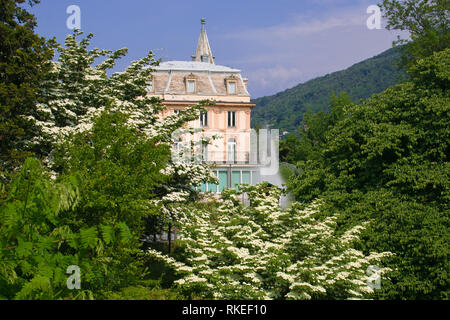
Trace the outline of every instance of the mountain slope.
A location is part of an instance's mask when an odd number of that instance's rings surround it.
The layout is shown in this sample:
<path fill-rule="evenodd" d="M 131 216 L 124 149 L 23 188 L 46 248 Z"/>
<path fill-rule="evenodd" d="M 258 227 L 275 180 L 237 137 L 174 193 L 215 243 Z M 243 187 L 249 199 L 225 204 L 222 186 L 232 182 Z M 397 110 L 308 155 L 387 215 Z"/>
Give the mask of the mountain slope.
<path fill-rule="evenodd" d="M 346 91 L 354 102 L 367 98 L 376 93 L 382 92 L 388 87 L 397 84 L 401 79 L 403 75 L 393 64 L 399 56 L 399 50 L 396 48 L 392 48 L 376 56 L 358 63 L 344 70 L 325 75 L 326 76 L 316 78 L 274 95 L 255 99 L 251 101 L 256 104 L 252 112 L 252 127 L 258 124 L 264 127 L 267 125 L 272 128 L 279 128 L 280 132 L 288 131 L 293 133 L 300 124 L 305 111 L 309 109 L 315 112 L 328 110 L 331 93 L 334 91 L 336 95 L 342 91 Z"/>

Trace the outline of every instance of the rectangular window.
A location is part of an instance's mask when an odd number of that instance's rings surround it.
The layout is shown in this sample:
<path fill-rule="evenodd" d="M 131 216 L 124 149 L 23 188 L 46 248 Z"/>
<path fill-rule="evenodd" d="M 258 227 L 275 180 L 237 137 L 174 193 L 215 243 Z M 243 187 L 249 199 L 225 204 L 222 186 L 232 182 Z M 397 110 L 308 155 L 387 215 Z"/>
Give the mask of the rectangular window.
<path fill-rule="evenodd" d="M 236 82 L 232 81 L 231 81 L 229 82 L 228 83 L 228 94 L 235 94 L 236 92 Z"/>
<path fill-rule="evenodd" d="M 229 111 L 228 114 L 228 127 L 236 127 L 236 112 L 234 111 Z"/>
<path fill-rule="evenodd" d="M 236 161 L 236 144 L 233 140 L 232 142 L 228 142 L 227 147 L 227 161 L 231 163 L 235 163 Z"/>
<path fill-rule="evenodd" d="M 187 92 L 190 93 L 194 93 L 195 91 L 195 81 L 193 80 L 188 80 L 187 83 Z"/>
<path fill-rule="evenodd" d="M 251 184 L 251 175 L 250 171 L 243 171 L 242 174 L 242 184 Z"/>
<path fill-rule="evenodd" d="M 208 125 L 208 113 L 206 112 L 201 112 L 200 115 L 200 126 L 203 127 L 207 127 Z"/>
<path fill-rule="evenodd" d="M 207 160 L 208 162 L 208 145 L 206 144 L 202 144 L 202 160 L 206 162 Z"/>
<path fill-rule="evenodd" d="M 147 84 L 146 90 L 148 91 L 146 92 L 153 92 L 153 82 L 151 79 Z"/>
<path fill-rule="evenodd" d="M 174 146 L 175 150 L 179 152 L 180 151 L 182 150 L 183 146 L 183 142 L 181 141 L 176 141 L 175 143 L 174 141 Z"/>
<path fill-rule="evenodd" d="M 228 188 L 228 172 L 226 171 L 219 171 L 218 174 L 219 185 L 218 192 L 222 192 L 224 188 Z"/>
<path fill-rule="evenodd" d="M 218 191 L 218 185 L 210 183 L 208 183 L 208 191 L 213 193 L 217 193 Z M 216 170 L 214 173 L 216 177 L 218 177 L 218 173 Z"/>
<path fill-rule="evenodd" d="M 208 192 L 217 193 L 218 185 L 213 184 L 209 183 L 208 184 Z"/>
<path fill-rule="evenodd" d="M 238 187 L 241 183 L 241 172 L 239 171 L 232 171 L 232 187 L 236 189 L 236 191 L 239 191 Z"/>

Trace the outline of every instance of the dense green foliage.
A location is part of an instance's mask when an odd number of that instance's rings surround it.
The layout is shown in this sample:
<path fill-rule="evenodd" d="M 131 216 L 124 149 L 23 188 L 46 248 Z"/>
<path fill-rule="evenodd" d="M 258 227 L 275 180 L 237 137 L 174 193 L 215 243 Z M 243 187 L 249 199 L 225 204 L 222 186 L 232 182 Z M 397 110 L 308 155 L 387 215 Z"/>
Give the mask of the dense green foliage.
<path fill-rule="evenodd" d="M 6 298 L 40 298 L 49 299 L 71 297 L 70 291 L 66 287 L 66 270 L 69 265 L 78 265 L 83 272 L 81 298 L 91 297 L 95 293 L 114 290 L 133 284 L 145 275 L 143 262 L 139 260 L 141 241 L 145 225 L 144 217 L 158 213 L 152 208 L 151 199 L 156 197 L 154 189 L 164 178 L 158 173 L 167 163 L 169 155 L 167 145 L 157 145 L 136 130 L 126 125 L 127 116 L 117 112 L 104 112 L 94 123 L 92 131 L 76 134 L 64 148 L 60 157 L 66 159 L 62 174 L 55 183 L 42 168 L 37 160 L 29 159 L 13 183 L 7 199 L 0 207 L 0 238 L 2 242 L 1 277 L 0 295 Z"/>
<path fill-rule="evenodd" d="M 76 212 L 72 213 L 72 217 L 78 224 L 86 226 L 115 221 L 123 221 L 137 234 L 142 233 L 142 217 L 154 214 L 148 200 L 160 196 L 155 194 L 156 186 L 164 182 L 164 176 L 158 172 L 168 164 L 170 153 L 169 148 L 165 145 L 156 145 L 156 140 L 149 139 L 137 130 L 127 126 L 127 116 L 119 112 L 110 112 L 104 111 L 96 121 L 91 131 L 77 134 L 64 145 L 60 147 L 61 153 L 57 155 L 55 162 L 60 164 L 63 174 L 78 173 L 84 182 L 80 189 L 81 198 Z"/>
<path fill-rule="evenodd" d="M 390 88 L 359 105 L 351 105 L 345 109 L 344 117 L 326 134 L 326 140 L 321 149 L 322 157 L 301 163 L 302 173 L 290 180 L 290 188 L 298 199 L 310 200 L 319 196 L 324 197 L 330 208 L 342 210 L 342 221 L 344 225 L 371 218 L 375 219 L 375 224 L 367 231 L 364 246 L 368 249 L 382 250 L 387 248 L 396 254 L 392 263 L 400 268 L 392 275 L 393 285 L 384 287 L 380 296 L 386 298 L 448 298 L 449 281 L 448 276 L 450 179 L 450 168 L 448 156 L 450 152 L 450 98 L 448 89 L 450 84 L 450 48 L 420 60 L 408 71 L 411 81 Z"/>
<path fill-rule="evenodd" d="M 36 22 L 34 16 L 29 13 L 21 6 L 26 0 L 5 0 L 0 2 L 0 128 L 0 178 L 6 174 L 5 170 L 11 170 L 17 168 L 27 156 L 39 151 L 31 148 L 29 141 L 35 133 L 33 123 L 24 117 L 36 114 L 35 104 L 39 99 L 41 81 L 50 67 L 50 60 L 53 56 L 52 44 L 34 33 Z M 30 0 L 30 4 L 38 3 L 38 0 Z"/>
<path fill-rule="evenodd" d="M 60 224 L 60 213 L 65 210 L 69 210 L 75 206 L 78 200 L 77 179 L 73 178 L 66 182 L 57 184 L 52 182 L 37 160 L 28 159 L 21 171 L 12 183 L 11 191 L 7 200 L 1 204 L 0 217 L 0 240 L 1 246 L 0 257 L 0 297 L 4 299 L 19 298 L 42 298 L 50 299 L 62 295 L 61 289 L 66 281 L 65 270 L 70 264 L 82 264 L 83 253 L 76 254 L 76 249 L 87 251 L 89 238 L 84 237 L 81 244 L 81 233 L 76 233 Z"/>
<path fill-rule="evenodd" d="M 119 291 L 113 292 L 106 292 L 103 298 L 107 300 L 183 300 L 186 298 L 181 295 L 177 289 L 165 289 L 161 288 L 158 281 L 146 280 L 148 281 L 142 281 L 142 284 L 123 288 Z"/>
<path fill-rule="evenodd" d="M 298 127 L 298 134 L 291 134 L 285 139 L 280 141 L 280 160 L 287 163 L 294 164 L 299 161 L 318 160 L 322 159 L 322 149 L 325 142 L 328 131 L 336 125 L 339 121 L 343 119 L 344 112 L 344 108 L 351 104 L 350 98 L 345 92 L 341 92 L 337 97 L 332 93 L 329 106 L 329 112 L 320 111 L 314 114 L 310 109 L 306 112 L 303 118 L 302 125 Z"/>
<path fill-rule="evenodd" d="M 448 92 L 450 79 L 449 18 L 449 1 L 423 1 L 417 0 L 397 1 L 384 0 L 380 6 L 388 20 L 388 28 L 409 31 L 412 40 L 395 42 L 403 44 L 400 48 L 400 65 L 406 68 L 408 82 L 390 88 L 357 105 L 341 100 L 341 116 L 334 122 L 330 122 L 331 113 L 306 113 L 299 131 L 300 140 L 292 134 L 281 145 L 280 155 L 287 161 L 297 164 L 296 175 L 290 174 L 289 188 L 297 199 L 309 201 L 319 197 L 325 199 L 323 214 L 341 211 L 340 224 L 343 228 L 371 219 L 375 221 L 363 232 L 361 246 L 364 251 L 377 250 L 390 250 L 395 253 L 389 263 L 394 269 L 389 275 L 392 281 L 385 284 L 377 293 L 376 298 L 403 299 L 449 299 L 449 234 L 450 166 L 448 161 L 450 136 L 450 101 Z"/>
<path fill-rule="evenodd" d="M 81 181 L 76 176 L 66 177 L 66 181 L 59 183 L 53 182 L 37 160 L 29 158 L 26 162 L 21 172 L 13 182 L 12 190 L 8 199 L 1 207 L 1 232 L 0 236 L 2 248 L 0 263 L 0 297 L 8 299 L 47 299 L 70 298 L 91 298 L 94 290 L 102 289 L 114 284 L 116 271 L 109 273 L 104 270 L 114 270 L 120 250 L 130 244 L 131 232 L 125 223 L 121 222 L 114 224 L 100 224 L 89 226 L 77 226 L 73 223 L 67 223 L 67 216 L 75 210 L 80 197 L 78 187 Z M 71 292 L 66 285 L 67 277 L 66 271 L 69 265 L 76 265 L 81 268 L 83 278 L 81 290 Z M 136 260 L 127 261 L 127 269 L 119 271 L 127 273 L 135 268 Z M 115 260 L 110 256 L 114 253 Z"/>
<path fill-rule="evenodd" d="M 10 183 L 0 184 L 0 258 L 0 298 L 13 299 L 72 299 L 129 297 L 148 294 L 156 298 L 182 298 L 177 293 L 146 282 L 148 259 L 142 256 L 141 240 L 145 232 L 166 220 L 164 206 L 158 200 L 191 196 L 190 192 L 180 193 L 180 189 L 196 193 L 192 187 L 209 178 L 211 174 L 208 166 L 201 164 L 178 166 L 170 161 L 171 134 L 186 122 L 197 118 L 201 104 L 186 109 L 175 116 L 162 120 L 158 114 L 164 107 L 159 99 L 147 97 L 146 86 L 155 61 L 151 52 L 143 59 L 133 62 L 124 72 L 108 76 L 106 72 L 127 51 L 89 50 L 91 35 L 79 41 L 75 38 L 82 33 L 77 31 L 66 39 L 66 47 L 55 45 L 58 51 L 58 62 L 48 60 L 48 72 L 39 79 L 43 90 L 36 101 L 32 102 L 35 112 L 21 115 L 21 119 L 27 119 L 34 129 L 26 144 L 35 146 L 44 157 L 41 165 L 38 160 L 29 158 L 22 170 Z M 65 283 L 69 276 L 66 272 L 69 265 L 77 265 L 81 271 L 81 290 L 70 291 Z M 105 59 L 94 67 L 95 58 Z M 27 157 L 26 148 L 22 148 L 20 155 Z"/>
<path fill-rule="evenodd" d="M 296 129 L 302 122 L 304 113 L 309 109 L 313 112 L 324 111 L 328 111 L 329 101 L 329 97 L 333 91 L 337 93 L 344 91 L 347 92 L 353 102 L 357 102 L 361 99 L 369 98 L 372 94 L 381 92 L 390 86 L 397 84 L 404 74 L 394 65 L 400 56 L 397 47 L 386 51 L 374 57 L 356 64 L 345 70 L 332 73 L 309 81 L 291 88 L 272 96 L 264 97 L 252 100 L 256 105 L 252 111 L 252 126 L 260 125 L 275 128 L 279 128 L 281 132 L 285 131 L 296 134 Z"/>
<path fill-rule="evenodd" d="M 402 53 L 401 57 L 400 66 L 407 68 L 413 66 L 418 59 L 424 58 L 430 56 L 434 53 L 450 47 L 450 2 L 447 0 L 408 0 L 404 1 L 392 0 L 383 0 L 380 6 L 388 22 L 387 27 L 388 30 L 400 30 L 409 32 L 410 39 L 399 39 L 393 44 L 404 44 L 401 48 Z"/>
<path fill-rule="evenodd" d="M 157 113 L 163 108 L 159 101 L 147 99 L 145 87 L 151 70 L 150 66 L 156 64 L 151 53 L 146 57 L 133 63 L 126 71 L 108 78 L 105 70 L 112 67 L 117 59 L 126 54 L 126 48 L 113 52 L 105 50 L 88 50 L 92 35 L 78 42 L 76 38 L 79 32 L 67 37 L 65 49 L 57 44 L 59 62 L 50 62 L 53 52 L 45 46 L 45 41 L 33 34 L 34 17 L 18 6 L 22 1 L 2 1 L 4 17 L 10 23 L 2 25 L 2 38 L 11 41 L 3 43 L 8 49 L 15 50 L 13 39 L 24 48 L 13 52 L 5 51 L 2 76 L 2 113 L 2 130 L 10 130 L 2 136 L 2 163 L 2 169 L 12 169 L 19 164 L 12 156 L 15 151 L 22 159 L 28 156 L 32 146 L 38 150 L 37 154 L 47 156 L 44 163 L 57 172 L 47 170 L 36 160 L 30 158 L 10 184 L 1 184 L 0 213 L 1 264 L 0 269 L 0 298 L 12 299 L 105 298 L 121 295 L 127 296 L 128 292 L 151 292 L 154 297 L 181 297 L 174 293 L 140 282 L 147 274 L 144 263 L 140 256 L 141 238 L 148 224 L 147 217 L 161 214 L 152 201 L 173 190 L 156 190 L 169 179 L 159 171 L 167 166 L 170 154 L 167 142 L 171 132 L 196 115 L 196 110 L 189 110 L 168 122 L 157 121 Z M 66 285 L 68 265 L 78 265 L 81 270 L 81 290 L 70 291 Z M 106 57 L 103 62 L 93 67 L 94 60 L 99 57 Z M 201 171 L 196 174 L 201 179 Z"/>

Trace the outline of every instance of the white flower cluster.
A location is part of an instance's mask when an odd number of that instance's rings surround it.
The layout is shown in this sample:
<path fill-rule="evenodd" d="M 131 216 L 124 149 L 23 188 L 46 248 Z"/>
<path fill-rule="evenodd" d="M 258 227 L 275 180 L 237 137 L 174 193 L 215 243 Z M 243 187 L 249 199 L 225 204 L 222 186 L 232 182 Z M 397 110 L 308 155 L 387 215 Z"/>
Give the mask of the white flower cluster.
<path fill-rule="evenodd" d="M 185 208 L 184 218 L 181 218 L 181 233 L 187 256 L 186 261 L 179 262 L 154 250 L 147 252 L 153 257 L 164 261 L 182 277 L 175 282 L 184 290 L 201 292 L 207 297 L 218 299 L 267 299 L 360 298 L 374 291 L 367 283 L 366 269 L 371 265 L 377 264 L 392 253 L 373 253 L 367 256 L 352 247 L 352 243 L 364 226 L 358 226 L 340 235 L 336 234 L 336 216 L 320 219 L 315 214 L 319 211 L 321 203 L 317 201 L 306 207 L 296 202 L 288 209 L 280 210 L 278 202 L 281 191 L 277 188 L 263 184 L 256 186 L 246 186 L 241 189 L 249 194 L 250 206 L 245 206 L 235 199 L 235 190 L 227 190 L 222 193 L 222 198 L 215 203 L 211 203 L 210 209 Z M 381 267 L 380 276 L 389 270 Z"/>
<path fill-rule="evenodd" d="M 159 62 L 155 60 L 152 52 L 142 59 L 132 62 L 125 71 L 108 76 L 107 70 L 113 68 L 117 60 L 128 52 L 125 48 L 113 51 L 95 49 L 89 50 L 91 34 L 78 42 L 76 38 L 83 33 L 78 31 L 74 34 L 68 36 L 65 42 L 65 46 L 57 46 L 58 61 L 53 62 L 53 67 L 43 85 L 41 101 L 37 106 L 37 114 L 29 117 L 40 129 L 41 135 L 32 140 L 31 143 L 39 144 L 43 142 L 59 143 L 72 134 L 89 131 L 92 129 L 95 118 L 105 111 L 119 111 L 127 116 L 129 126 L 135 128 L 158 144 L 172 145 L 172 133 L 182 127 L 186 123 L 197 118 L 199 111 L 204 104 L 199 104 L 186 109 L 176 115 L 164 118 L 160 115 L 164 107 L 161 100 L 147 96 L 146 86 L 151 79 L 152 66 L 156 66 Z M 206 164 L 182 163 L 171 162 L 161 173 L 177 182 L 172 185 L 198 186 L 202 182 L 216 179 Z M 163 203 L 169 203 L 182 201 L 189 195 L 178 188 L 168 187 L 168 195 L 163 199 Z M 52 163 L 51 154 L 46 160 L 50 167 Z M 103 58 L 103 61 L 96 65 L 97 58 Z"/>

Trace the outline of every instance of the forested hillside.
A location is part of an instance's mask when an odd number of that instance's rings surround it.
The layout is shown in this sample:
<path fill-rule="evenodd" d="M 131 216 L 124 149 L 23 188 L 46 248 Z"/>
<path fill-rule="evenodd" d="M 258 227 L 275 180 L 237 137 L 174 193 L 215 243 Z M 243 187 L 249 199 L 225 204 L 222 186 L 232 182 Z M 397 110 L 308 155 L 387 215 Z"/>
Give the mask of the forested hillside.
<path fill-rule="evenodd" d="M 337 94 L 343 91 L 347 92 L 354 102 L 370 97 L 372 94 L 381 92 L 387 88 L 398 83 L 402 77 L 402 73 L 398 71 L 394 63 L 400 56 L 398 48 L 392 48 L 376 56 L 356 64 L 347 69 L 329 74 L 309 81 L 271 96 L 264 97 L 252 100 L 256 105 L 252 112 L 252 127 L 258 124 L 264 126 L 268 125 L 274 128 L 279 128 L 283 131 L 294 132 L 297 126 L 301 123 L 304 112 L 311 109 L 314 112 L 327 110 L 329 108 L 330 96 L 333 91 Z"/>

